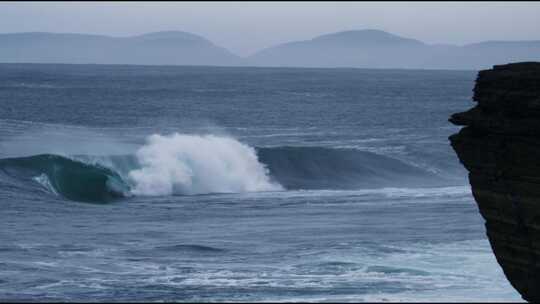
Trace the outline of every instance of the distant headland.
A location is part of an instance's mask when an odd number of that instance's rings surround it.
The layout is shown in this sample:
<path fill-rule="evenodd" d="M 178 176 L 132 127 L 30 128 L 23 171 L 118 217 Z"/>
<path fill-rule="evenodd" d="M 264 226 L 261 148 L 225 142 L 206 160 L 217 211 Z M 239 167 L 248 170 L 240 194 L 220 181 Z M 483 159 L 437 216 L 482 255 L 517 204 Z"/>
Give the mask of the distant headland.
<path fill-rule="evenodd" d="M 0 34 L 0 63 L 46 63 L 173 65 L 292 67 L 336 67 L 369 68 L 434 69 L 455 69 L 474 70 L 488 68 L 500 62 L 540 61 L 540 40 L 530 41 L 487 41 L 459 46 L 447 44 L 428 44 L 418 40 L 399 36 L 380 30 L 367 29 L 345 31 L 322 35 L 308 40 L 288 42 L 267 48 L 246 57 L 241 57 L 201 36 L 181 31 L 163 31 L 128 37 L 67 33 L 32 32 Z"/>

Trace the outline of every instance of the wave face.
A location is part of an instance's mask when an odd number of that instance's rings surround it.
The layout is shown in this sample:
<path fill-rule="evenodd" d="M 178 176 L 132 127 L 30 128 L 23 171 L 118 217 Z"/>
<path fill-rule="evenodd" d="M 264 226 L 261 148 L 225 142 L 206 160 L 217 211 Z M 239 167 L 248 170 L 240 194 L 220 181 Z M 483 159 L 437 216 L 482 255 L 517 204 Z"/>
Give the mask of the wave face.
<path fill-rule="evenodd" d="M 395 186 L 403 187 L 420 186 L 437 186 L 445 183 L 441 177 L 422 169 L 405 163 L 399 160 L 369 152 L 361 151 L 354 149 L 338 149 L 319 147 L 278 147 L 274 148 L 264 148 L 258 149 L 259 160 L 269 167 L 272 177 L 287 189 L 349 189 L 372 188 Z"/>
<path fill-rule="evenodd" d="M 448 185 L 448 181 L 430 172 L 389 157 L 353 149 L 337 149 L 318 147 L 285 147 L 253 148 L 230 137 L 210 135 L 188 135 L 175 133 L 167 136 L 155 135 L 148 137 L 146 143 L 133 154 L 102 156 L 76 155 L 68 157 L 51 154 L 43 154 L 26 157 L 0 159 L 0 169 L 9 176 L 36 181 L 51 192 L 71 200 L 89 202 L 105 202 L 127 196 L 149 196 L 190 195 L 214 193 L 232 193 L 310 189 L 327 189 L 331 190 L 394 187 L 423 187 Z"/>
<path fill-rule="evenodd" d="M 49 154 L 43 154 L 34 156 L 18 158 L 8 158 L 0 160 L 0 166 L 3 172 L 13 177 L 26 179 L 31 178 L 41 184 L 49 190 L 66 198 L 71 200 L 87 202 L 105 202 L 125 196 L 129 188 L 120 175 L 115 171 L 100 165 L 90 164 L 62 156 Z"/>

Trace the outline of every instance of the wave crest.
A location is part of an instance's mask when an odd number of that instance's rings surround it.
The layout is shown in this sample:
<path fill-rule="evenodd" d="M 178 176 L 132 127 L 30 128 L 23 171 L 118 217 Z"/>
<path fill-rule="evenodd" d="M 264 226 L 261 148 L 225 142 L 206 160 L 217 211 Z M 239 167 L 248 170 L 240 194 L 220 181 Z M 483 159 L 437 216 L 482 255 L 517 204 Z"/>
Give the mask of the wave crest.
<path fill-rule="evenodd" d="M 134 186 L 131 192 L 136 195 L 162 195 L 181 194 L 188 195 L 210 193 L 229 193 L 283 190 L 280 185 L 270 180 L 268 169 L 258 161 L 257 155 L 254 149 L 232 138 L 209 135 L 200 136 L 175 133 L 169 136 L 153 135 L 147 139 L 147 143 L 136 152 L 136 156 L 141 168 L 130 171 L 128 175 Z"/>

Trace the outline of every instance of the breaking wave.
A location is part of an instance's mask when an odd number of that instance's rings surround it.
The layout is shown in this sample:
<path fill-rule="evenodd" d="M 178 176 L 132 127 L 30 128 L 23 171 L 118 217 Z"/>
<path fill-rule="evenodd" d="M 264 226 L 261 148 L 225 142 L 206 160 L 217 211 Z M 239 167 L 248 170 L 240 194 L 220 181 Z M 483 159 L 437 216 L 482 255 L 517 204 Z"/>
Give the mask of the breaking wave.
<path fill-rule="evenodd" d="M 317 147 L 281 147 L 253 148 L 230 137 L 210 135 L 190 135 L 174 133 L 170 135 L 153 135 L 147 138 L 147 142 L 132 155 L 91 156 L 87 155 L 64 156 L 51 154 L 43 154 L 26 157 L 0 159 L 0 169 L 4 174 L 28 181 L 37 182 L 50 191 L 71 200 L 89 202 L 104 202 L 128 196 L 154 196 L 277 191 L 292 189 L 358 189 L 387 187 L 436 186 L 444 185 L 445 181 L 439 176 L 396 159 L 368 152 L 351 149 L 337 149 Z"/>
<path fill-rule="evenodd" d="M 7 174 L 24 180 L 30 178 L 39 183 L 55 194 L 59 194 L 68 199 L 77 201 L 94 202 L 106 201 L 125 196 L 129 188 L 120 175 L 115 171 L 100 165 L 89 164 L 65 157 L 57 155 L 47 154 L 17 158 L 8 158 L 0 160 L 0 168 Z"/>
<path fill-rule="evenodd" d="M 169 136 L 153 135 L 148 138 L 147 143 L 135 155 L 141 167 L 129 172 L 128 177 L 133 183 L 132 193 L 136 195 L 158 195 L 183 194 L 188 195 L 210 193 L 229 193 L 282 190 L 281 186 L 271 181 L 266 167 L 258 161 L 255 149 L 230 137 L 220 137 L 212 135 L 199 136 L 179 134 L 177 133 Z"/>

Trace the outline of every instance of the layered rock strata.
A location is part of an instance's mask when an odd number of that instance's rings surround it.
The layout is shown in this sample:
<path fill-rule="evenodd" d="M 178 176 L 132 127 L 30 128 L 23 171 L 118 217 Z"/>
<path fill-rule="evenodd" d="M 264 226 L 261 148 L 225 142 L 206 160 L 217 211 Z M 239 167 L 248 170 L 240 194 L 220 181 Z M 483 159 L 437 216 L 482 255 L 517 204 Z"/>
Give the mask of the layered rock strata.
<path fill-rule="evenodd" d="M 453 147 L 462 163 L 469 171 L 469 179 L 474 197 L 485 222 L 488 237 L 493 251 L 507 278 L 515 289 L 528 301 L 540 302 L 540 62 L 525 62 L 496 66 L 489 70 L 480 71 L 476 81 L 473 100 L 477 102 L 476 106 L 465 112 L 451 115 L 450 122 L 465 127 L 449 138 Z"/>

